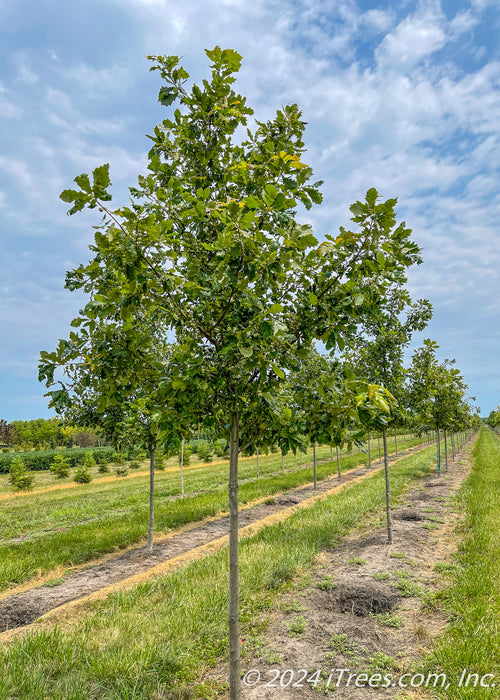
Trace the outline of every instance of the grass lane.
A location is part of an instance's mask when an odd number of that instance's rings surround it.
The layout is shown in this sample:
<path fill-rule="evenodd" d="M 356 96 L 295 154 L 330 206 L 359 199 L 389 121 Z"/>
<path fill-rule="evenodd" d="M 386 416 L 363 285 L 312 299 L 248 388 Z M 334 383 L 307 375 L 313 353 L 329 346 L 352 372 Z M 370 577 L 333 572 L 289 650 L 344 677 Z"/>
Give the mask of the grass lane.
<path fill-rule="evenodd" d="M 216 691 L 212 686 L 199 682 L 204 671 L 226 655 L 227 643 L 227 590 L 228 570 L 227 551 L 222 551 L 192 563 L 172 574 L 141 585 L 130 591 L 115 593 L 106 600 L 86 606 L 87 613 L 42 631 L 28 633 L 0 651 L 0 665 L 4 670 L 0 686 L 0 698 L 50 698 L 54 700 L 86 700 L 90 698 L 138 700 L 147 697 L 167 698 L 215 697 Z M 337 494 L 293 514 L 287 520 L 265 528 L 254 536 L 242 541 L 240 549 L 242 636 L 256 632 L 252 625 L 257 611 L 271 609 L 288 581 L 311 564 L 321 550 L 339 541 L 368 513 L 383 510 L 385 501 L 383 472 L 379 472 Z M 430 447 L 393 465 L 391 479 L 393 498 L 399 497 L 412 482 L 435 469 L 435 447 Z M 183 692 L 184 684 L 193 684 L 195 696 Z"/>
<path fill-rule="evenodd" d="M 489 429 L 483 427 L 473 452 L 474 463 L 472 472 L 462 488 L 459 497 L 459 502 L 466 514 L 461 531 L 464 537 L 457 555 L 458 566 L 451 574 L 452 578 L 451 585 L 439 595 L 452 620 L 427 665 L 429 669 L 439 667 L 448 677 L 450 688 L 438 690 L 448 700 L 461 700 L 469 698 L 491 699 L 500 697 L 500 510 L 500 442 Z M 478 674 L 479 680 L 489 674 L 496 674 L 496 678 L 486 677 L 483 682 L 490 688 L 481 688 L 474 675 L 466 688 L 464 677 L 462 687 L 458 687 L 464 669 L 470 674 Z M 490 687 L 496 681 L 497 688 Z"/>
<path fill-rule="evenodd" d="M 107 484 L 97 491 L 86 490 L 75 497 L 75 492 L 50 492 L 27 499 L 3 502 L 1 510 L 2 537 L 26 535 L 49 526 L 53 531 L 38 534 L 36 539 L 0 544 L 0 591 L 61 567 L 75 566 L 93 560 L 106 553 L 121 549 L 141 540 L 145 535 L 147 519 L 147 484 L 140 485 L 129 481 L 121 484 Z M 155 497 L 155 530 L 159 532 L 176 528 L 228 510 L 227 481 L 227 464 L 192 474 L 191 488 L 196 491 L 211 487 L 210 491 L 178 499 L 172 499 L 173 489 L 168 482 L 158 481 Z M 274 494 L 313 481 L 313 471 L 311 467 L 285 473 L 281 472 L 242 483 L 240 487 L 240 501 L 242 505 L 261 497 Z M 345 470 L 366 462 L 366 455 L 356 454 L 341 458 L 341 467 Z M 317 465 L 318 480 L 322 480 L 335 473 L 337 468 L 335 461 Z M 251 465 L 243 463 L 241 478 L 245 479 L 251 472 Z M 266 468 L 272 470 L 277 465 L 271 461 Z M 80 522 L 87 518 L 92 518 L 91 522 Z"/>

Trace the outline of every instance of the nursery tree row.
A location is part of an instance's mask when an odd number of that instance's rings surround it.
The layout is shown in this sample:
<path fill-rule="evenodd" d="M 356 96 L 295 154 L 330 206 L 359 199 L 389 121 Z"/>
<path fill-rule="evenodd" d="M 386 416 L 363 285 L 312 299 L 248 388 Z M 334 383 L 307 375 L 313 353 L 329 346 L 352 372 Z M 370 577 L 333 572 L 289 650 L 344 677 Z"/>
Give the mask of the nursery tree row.
<path fill-rule="evenodd" d="M 189 438 L 199 426 L 229 440 L 230 568 L 229 595 L 230 699 L 240 698 L 238 526 L 238 456 L 242 450 L 278 446 L 284 451 L 301 449 L 304 439 L 338 445 L 362 439 L 369 427 L 383 429 L 401 419 L 404 403 L 399 357 L 413 330 L 423 328 L 431 313 L 428 302 L 412 303 L 404 289 L 407 268 L 423 260 L 405 222 L 397 222 L 394 199 L 382 200 L 374 188 L 350 207 L 352 225 L 319 240 L 303 219 L 303 212 L 322 202 L 320 187 L 304 157 L 304 120 L 297 105 L 286 105 L 267 121 L 252 120 L 253 111 L 234 85 L 242 57 L 232 49 L 206 51 L 212 74 L 200 84 L 189 83 L 189 75 L 175 56 L 150 56 L 151 67 L 163 80 L 158 99 L 169 115 L 153 129 L 146 174 L 140 175 L 126 206 L 112 207 L 108 164 L 75 178 L 77 189 L 65 190 L 60 197 L 71 205 L 70 215 L 85 208 L 97 209 L 102 218 L 95 231 L 91 261 L 67 273 L 66 288 L 85 291 L 90 299 L 72 324 L 73 329 L 54 352 L 41 352 L 39 377 L 48 384 L 51 405 L 70 420 L 89 425 L 101 424 L 117 440 L 126 435 L 146 445 L 150 456 L 150 514 L 148 546 L 151 550 L 153 529 L 154 456 L 157 446 Z M 432 361 L 420 395 L 415 384 L 410 386 L 412 418 L 422 416 L 422 423 L 451 421 L 447 408 L 437 412 L 437 403 L 449 401 L 434 389 Z M 360 350 L 351 362 L 342 353 L 350 347 Z M 315 351 L 317 341 L 323 342 L 327 355 Z"/>

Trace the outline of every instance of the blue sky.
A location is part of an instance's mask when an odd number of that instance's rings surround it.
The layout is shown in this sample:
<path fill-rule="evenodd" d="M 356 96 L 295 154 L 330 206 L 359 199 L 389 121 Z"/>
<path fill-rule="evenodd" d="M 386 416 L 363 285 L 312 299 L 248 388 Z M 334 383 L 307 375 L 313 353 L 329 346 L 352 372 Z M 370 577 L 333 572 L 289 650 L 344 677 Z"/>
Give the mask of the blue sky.
<path fill-rule="evenodd" d="M 498 238 L 500 215 L 500 6 L 496 0 L 405 0 L 397 2 L 338 0 L 85 0 L 73 3 L 60 0 L 3 0 L 0 7 L 0 416 L 9 420 L 49 416 L 43 388 L 36 380 L 39 350 L 53 350 L 82 304 L 83 298 L 64 289 L 64 271 L 86 261 L 95 218 L 89 212 L 69 219 L 58 195 L 77 175 L 109 161 L 117 202 L 144 168 L 148 141 L 145 136 L 166 113 L 157 103 L 158 74 L 148 72 L 147 54 L 179 54 L 195 81 L 205 75 L 208 65 L 202 49 L 217 45 L 236 49 L 245 57 L 238 86 L 261 119 L 270 116 L 283 104 L 297 101 L 307 122 L 307 159 L 324 185 L 325 203 L 307 216 L 320 236 L 348 223 L 348 206 L 374 185 L 385 198 L 397 197 L 399 217 L 406 220 L 423 251 L 425 263 L 410 272 L 409 284 L 413 297 L 429 297 L 435 308 L 434 318 L 423 335 L 439 342 L 441 359 L 454 357 L 485 415 L 500 402 L 500 258 Z"/>

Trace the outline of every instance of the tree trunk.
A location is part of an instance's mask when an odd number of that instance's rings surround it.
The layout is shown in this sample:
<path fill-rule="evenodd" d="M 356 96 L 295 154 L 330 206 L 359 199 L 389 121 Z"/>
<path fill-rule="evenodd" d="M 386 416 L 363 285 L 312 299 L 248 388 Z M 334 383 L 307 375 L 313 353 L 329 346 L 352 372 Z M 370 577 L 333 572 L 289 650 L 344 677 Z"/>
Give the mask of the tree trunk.
<path fill-rule="evenodd" d="M 441 458 L 440 443 L 440 439 L 439 428 L 436 424 L 436 437 L 437 459 L 437 464 L 438 476 L 442 475 L 441 474 Z"/>
<path fill-rule="evenodd" d="M 148 445 L 150 464 L 150 469 L 149 508 L 149 517 L 147 541 L 147 552 L 152 554 L 153 548 L 154 515 L 154 467 L 155 463 L 154 456 L 154 447 L 151 441 Z"/>
<path fill-rule="evenodd" d="M 316 443 L 313 443 L 312 448 L 313 446 L 313 463 L 314 483 L 314 489 L 317 489 L 317 483 L 316 462 Z"/>
<path fill-rule="evenodd" d="M 386 501 L 386 514 L 387 524 L 388 544 L 392 544 L 393 540 L 392 531 L 392 518 L 391 514 L 390 491 L 389 466 L 388 459 L 387 439 L 386 428 L 384 427 L 382 432 L 383 434 L 384 462 L 385 479 Z"/>
<path fill-rule="evenodd" d="M 454 434 L 452 431 L 451 436 L 451 443 L 452 459 L 454 462 L 455 458 L 455 451 L 454 438 Z"/>
<path fill-rule="evenodd" d="M 257 446 L 256 450 L 257 468 L 257 479 L 260 475 L 259 474 L 259 450 Z"/>
<path fill-rule="evenodd" d="M 232 413 L 230 424 L 230 450 L 229 483 L 230 528 L 229 539 L 229 612 L 228 616 L 229 624 L 229 700 L 240 700 L 241 692 L 240 665 L 239 599 L 239 572 L 238 549 L 239 527 L 238 516 L 238 466 L 239 444 L 239 413 Z"/>
<path fill-rule="evenodd" d="M 284 454 L 282 450 L 281 457 L 282 470 L 283 472 L 285 468 L 284 465 Z"/>
<path fill-rule="evenodd" d="M 369 469 L 371 465 L 370 443 L 370 432 L 368 431 L 367 443 L 368 453 L 368 461 L 367 468 Z"/>
<path fill-rule="evenodd" d="M 447 438 L 447 433 L 445 429 L 444 434 L 445 454 L 445 471 L 448 472 L 448 457 Z"/>
<path fill-rule="evenodd" d="M 182 438 L 181 445 L 181 454 L 180 467 L 181 489 L 181 494 L 183 498 L 184 496 L 184 487 L 183 470 L 184 448 L 184 438 Z"/>
<path fill-rule="evenodd" d="M 337 461 L 338 479 L 340 483 L 341 481 L 341 471 L 339 453 L 339 448 L 337 444 L 336 446 L 336 455 Z"/>
<path fill-rule="evenodd" d="M 396 427 L 394 427 L 395 446 L 396 459 L 398 456 L 398 451 L 397 434 Z"/>

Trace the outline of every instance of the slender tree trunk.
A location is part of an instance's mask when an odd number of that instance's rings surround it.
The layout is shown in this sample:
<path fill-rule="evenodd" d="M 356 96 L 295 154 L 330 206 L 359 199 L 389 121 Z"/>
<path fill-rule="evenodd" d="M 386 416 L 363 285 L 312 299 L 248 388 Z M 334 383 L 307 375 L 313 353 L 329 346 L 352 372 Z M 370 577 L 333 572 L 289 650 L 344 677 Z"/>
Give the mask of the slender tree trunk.
<path fill-rule="evenodd" d="M 455 451 L 454 438 L 454 434 L 452 431 L 451 436 L 451 443 L 452 459 L 454 462 L 455 458 Z"/>
<path fill-rule="evenodd" d="M 154 516 L 154 468 L 155 464 L 154 455 L 154 445 L 150 442 L 148 446 L 150 465 L 149 476 L 150 474 L 149 499 L 149 517 L 147 541 L 147 552 L 152 554 L 153 548 Z"/>
<path fill-rule="evenodd" d="M 441 474 L 441 459 L 440 442 L 440 438 L 439 427 L 440 426 L 436 425 L 436 437 L 437 459 L 437 464 L 438 476 L 442 475 Z"/>
<path fill-rule="evenodd" d="M 368 469 L 371 467 L 371 463 L 370 444 L 370 431 L 368 431 L 367 443 L 368 453 L 368 462 L 367 467 Z"/>
<path fill-rule="evenodd" d="M 338 479 L 340 483 L 341 481 L 341 471 L 339 453 L 339 448 L 337 444 L 336 446 L 336 453 L 337 463 Z"/>
<path fill-rule="evenodd" d="M 398 456 L 398 451 L 397 434 L 396 427 L 394 427 L 395 446 L 396 459 Z"/>
<path fill-rule="evenodd" d="M 331 445 L 330 446 L 330 459 L 333 460 L 333 449 Z"/>
<path fill-rule="evenodd" d="M 284 454 L 282 450 L 281 457 L 282 470 L 283 472 L 285 468 L 284 465 Z"/>
<path fill-rule="evenodd" d="M 389 466 L 388 459 L 387 436 L 385 426 L 382 431 L 383 437 L 384 459 L 385 485 L 386 495 L 386 514 L 387 526 L 388 544 L 392 544 L 393 540 L 392 529 L 392 518 L 391 514 L 390 491 Z"/>
<path fill-rule="evenodd" d="M 314 482 L 314 489 L 317 489 L 317 482 L 316 461 L 316 443 L 314 442 L 312 446 L 313 448 L 313 462 Z"/>
<path fill-rule="evenodd" d="M 256 450 L 257 468 L 257 479 L 260 476 L 259 471 L 259 450 L 257 446 Z"/>
<path fill-rule="evenodd" d="M 184 484 L 183 471 L 184 449 L 184 438 L 182 438 L 181 445 L 181 454 L 180 467 L 181 489 L 181 494 L 183 498 L 184 496 Z"/>
<path fill-rule="evenodd" d="M 238 465 L 239 443 L 239 413 L 232 413 L 230 423 L 230 450 L 229 483 L 230 527 L 229 540 L 229 675 L 229 700 L 240 700 L 241 692 L 240 665 L 239 599 L 239 572 L 238 549 L 239 527 L 238 516 Z"/>
<path fill-rule="evenodd" d="M 447 438 L 447 433 L 445 429 L 444 431 L 444 435 L 445 455 L 445 471 L 448 472 L 448 457 Z"/>

